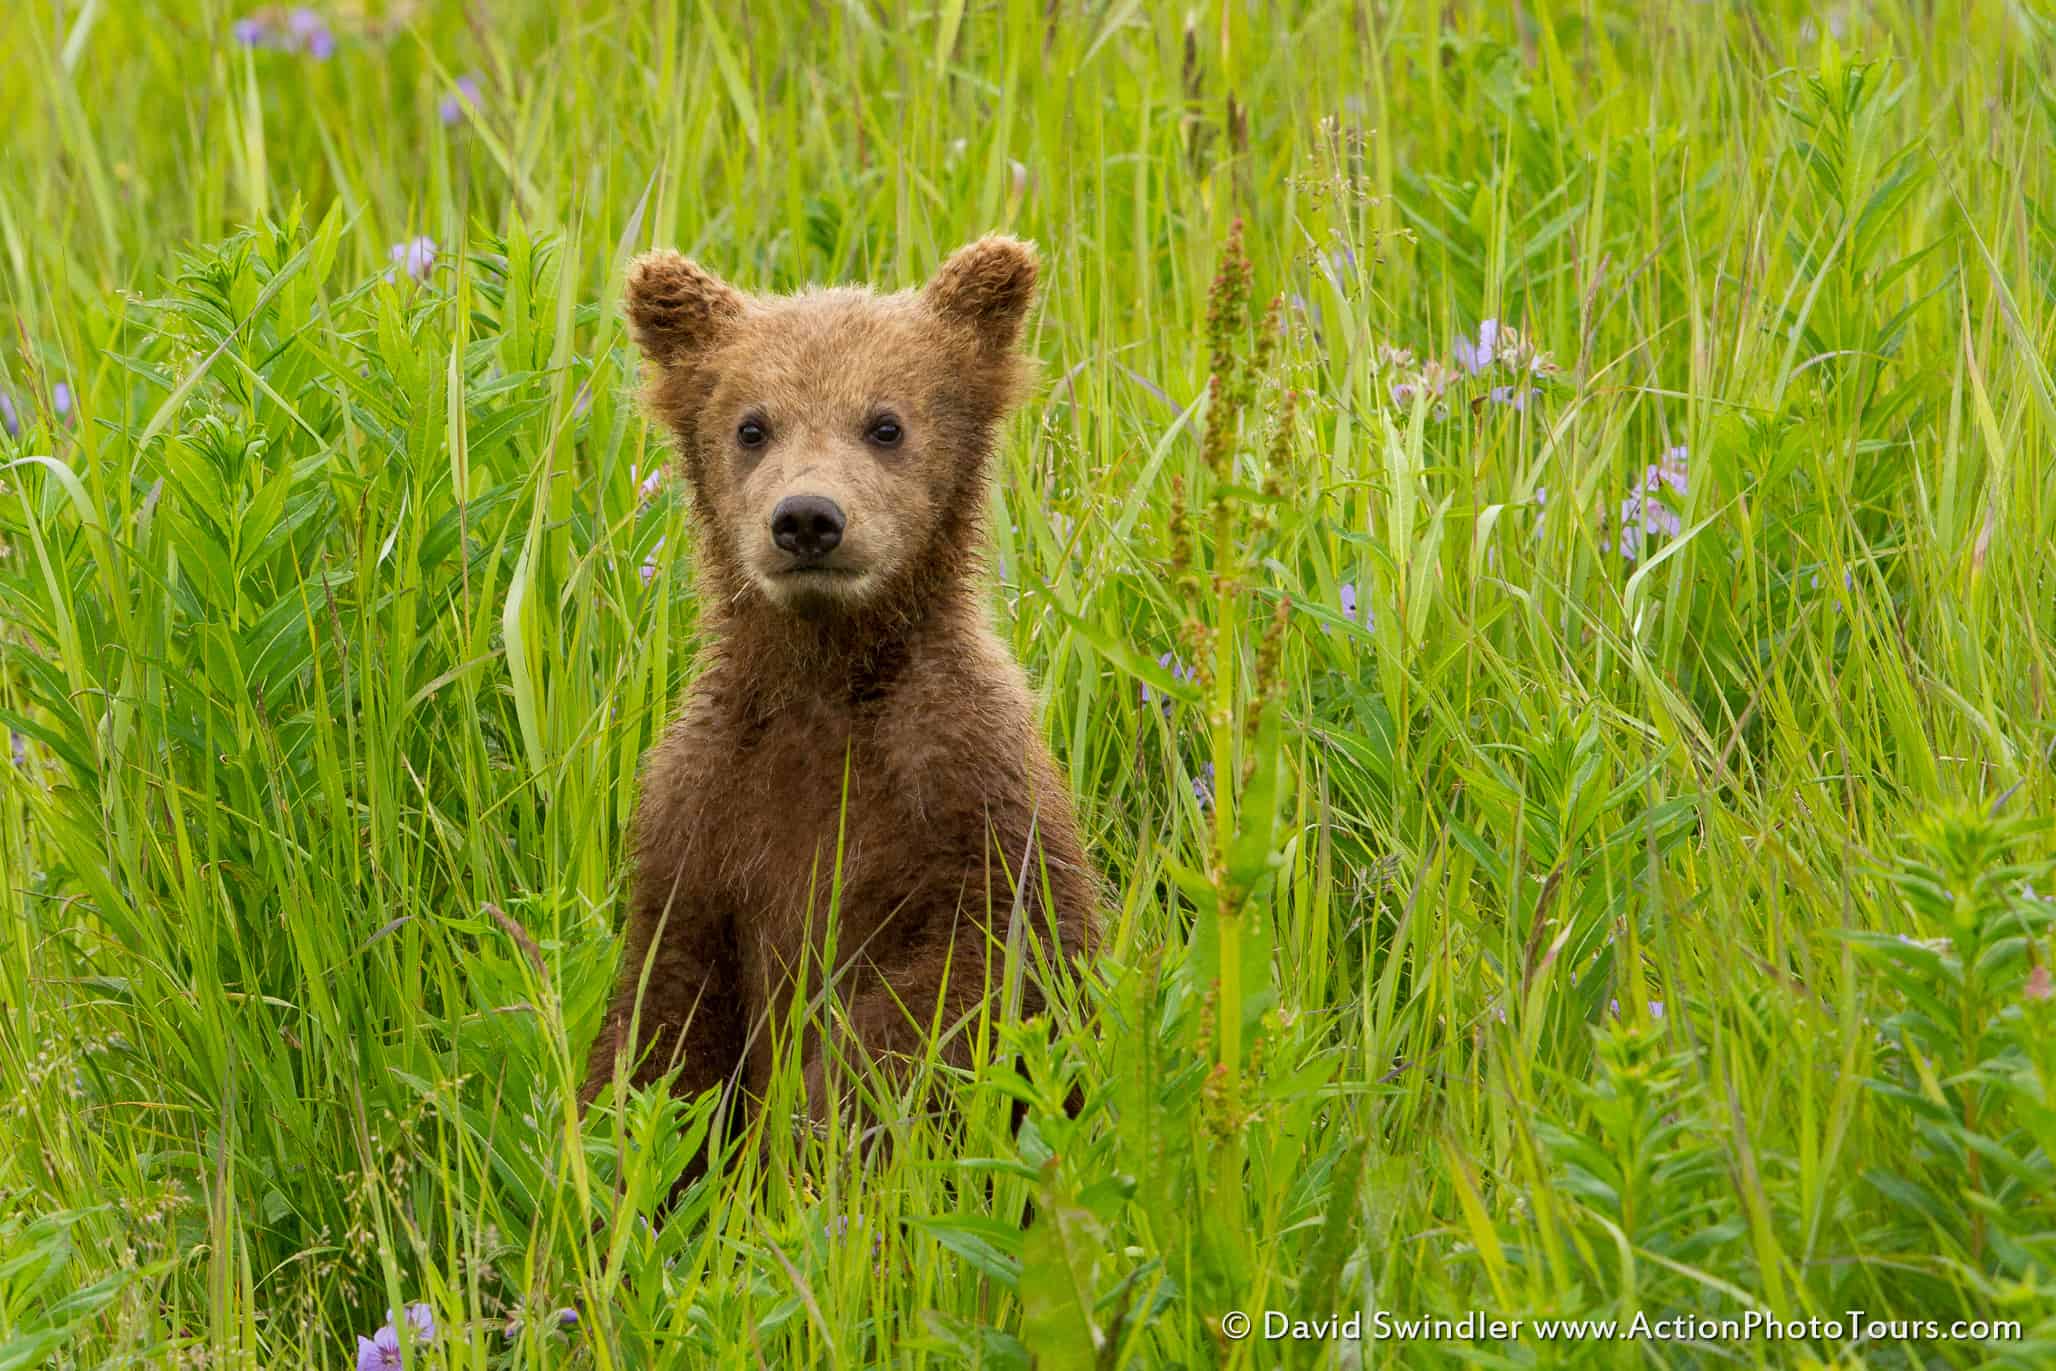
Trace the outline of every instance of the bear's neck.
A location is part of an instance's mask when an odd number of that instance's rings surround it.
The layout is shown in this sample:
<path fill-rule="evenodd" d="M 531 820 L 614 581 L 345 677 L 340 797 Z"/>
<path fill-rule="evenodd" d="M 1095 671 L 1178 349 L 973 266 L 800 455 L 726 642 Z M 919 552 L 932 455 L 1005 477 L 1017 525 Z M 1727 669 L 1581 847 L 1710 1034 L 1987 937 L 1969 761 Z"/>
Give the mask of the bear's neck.
<path fill-rule="evenodd" d="M 775 609 L 752 587 L 726 586 L 703 598 L 703 630 L 728 680 L 750 682 L 747 698 L 736 702 L 757 717 L 800 705 L 859 708 L 887 707 L 914 663 L 936 657 L 961 659 L 961 644 L 986 630 L 976 559 L 966 558 L 963 565 L 925 567 L 911 583 L 892 587 L 867 608 L 810 615 Z"/>

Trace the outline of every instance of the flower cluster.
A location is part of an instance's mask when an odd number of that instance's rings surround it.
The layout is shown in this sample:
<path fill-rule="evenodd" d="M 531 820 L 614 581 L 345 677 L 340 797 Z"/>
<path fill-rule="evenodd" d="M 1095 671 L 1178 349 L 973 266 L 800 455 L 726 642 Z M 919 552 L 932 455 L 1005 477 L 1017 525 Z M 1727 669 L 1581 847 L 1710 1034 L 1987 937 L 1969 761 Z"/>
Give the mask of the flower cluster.
<path fill-rule="evenodd" d="M 1842 579 L 1843 591 L 1853 593 L 1853 569 L 1845 568 Z M 1818 590 L 1821 583 L 1820 573 L 1816 570 L 1809 575 L 1809 589 Z M 1840 614 L 1845 611 L 1844 600 L 1838 596 L 1833 599 L 1832 604 L 1835 613 Z M 2032 890 L 2028 894 L 2032 899 Z"/>
<path fill-rule="evenodd" d="M 1618 513 L 1618 547 L 1623 560 L 1633 562 L 1640 558 L 1651 536 L 1675 537 L 1681 529 L 1681 516 L 1660 497 L 1667 492 L 1681 498 L 1688 490 L 1689 449 L 1681 444 L 1664 450 L 1658 463 L 1647 466 L 1641 479 L 1622 499 Z M 1603 527 L 1599 544 L 1602 552 L 1611 551 L 1614 540 Z"/>
<path fill-rule="evenodd" d="M 387 1322 L 370 1337 L 359 1337 L 357 1348 L 357 1371 L 401 1371 L 405 1362 L 396 1326 L 398 1321 L 388 1309 Z M 417 1303 L 406 1307 L 404 1318 L 410 1328 L 412 1345 L 424 1347 L 433 1340 L 437 1328 L 429 1305 Z"/>
<path fill-rule="evenodd" d="M 1157 664 L 1169 672 L 1176 681 L 1191 681 L 1196 679 L 1196 668 L 1185 666 L 1169 650 L 1157 658 Z M 1140 701 L 1147 706 L 1155 697 L 1146 682 L 1140 686 Z M 1173 701 L 1168 697 L 1163 697 L 1160 702 L 1162 710 L 1167 717 L 1172 709 Z"/>
<path fill-rule="evenodd" d="M 320 14 L 308 7 L 296 7 L 289 10 L 271 8 L 255 11 L 236 22 L 231 31 L 236 42 L 242 46 L 302 54 L 319 61 L 333 57 L 337 46 L 334 34 Z"/>
<path fill-rule="evenodd" d="M 425 282 L 434 269 L 438 254 L 438 246 L 434 240 L 424 235 L 392 245 L 389 254 L 392 261 L 396 264 L 394 270 L 389 270 L 385 276 L 388 281 L 394 280 L 396 271 L 403 271 L 416 282 Z"/>
<path fill-rule="evenodd" d="M 1446 417 L 1448 392 L 1476 380 L 1487 383 L 1484 401 L 1522 411 L 1538 392 L 1531 381 L 1557 373 L 1560 368 L 1549 354 L 1540 350 L 1518 330 L 1493 318 L 1479 324 L 1476 336 L 1460 335 L 1451 345 L 1451 364 L 1432 358 L 1418 364 L 1411 350 L 1382 344 L 1377 352 L 1379 370 L 1389 375 L 1388 390 L 1394 405 L 1405 409 L 1425 395 L 1436 417 Z"/>

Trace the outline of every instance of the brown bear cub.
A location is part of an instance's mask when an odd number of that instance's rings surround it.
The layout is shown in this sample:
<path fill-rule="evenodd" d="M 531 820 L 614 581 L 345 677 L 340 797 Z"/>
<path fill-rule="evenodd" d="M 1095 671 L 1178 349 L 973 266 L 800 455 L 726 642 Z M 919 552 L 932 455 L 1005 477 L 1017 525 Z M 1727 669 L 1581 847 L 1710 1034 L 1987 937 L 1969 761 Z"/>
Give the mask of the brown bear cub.
<path fill-rule="evenodd" d="M 1082 849 L 1068 793 L 1035 727 L 1028 681 L 992 627 L 980 574 L 994 437 L 1028 376 L 1016 342 L 1038 275 L 1031 247 L 997 235 L 958 250 L 923 289 L 882 296 L 864 288 L 815 289 L 777 298 L 743 293 L 675 252 L 641 256 L 627 278 L 626 314 L 647 366 L 647 408 L 671 431 L 690 495 L 705 659 L 680 716 L 648 757 L 634 833 L 634 871 L 619 979 L 589 1061 L 583 1097 L 591 1101 L 620 1070 L 641 1085 L 676 1067 L 680 1095 L 735 1081 L 755 1100 L 765 1095 L 797 987 L 806 993 L 800 1057 L 810 1113 L 826 1114 L 828 1083 L 917 1058 L 939 1034 L 941 1059 L 964 1064 L 982 1013 L 1002 1011 L 1002 967 L 1017 907 L 1052 963 L 1089 953 L 1097 943 L 1097 878 Z M 1040 1009 L 1030 953 L 1021 1012 Z"/>

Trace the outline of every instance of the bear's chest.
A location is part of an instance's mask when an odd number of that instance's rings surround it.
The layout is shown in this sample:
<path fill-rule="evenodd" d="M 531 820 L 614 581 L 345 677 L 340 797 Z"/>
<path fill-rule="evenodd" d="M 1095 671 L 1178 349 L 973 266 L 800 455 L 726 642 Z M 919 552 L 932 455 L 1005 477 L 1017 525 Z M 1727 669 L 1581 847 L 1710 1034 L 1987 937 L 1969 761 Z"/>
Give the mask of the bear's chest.
<path fill-rule="evenodd" d="M 712 830 L 703 851 L 718 856 L 718 870 L 708 873 L 726 890 L 743 920 L 821 921 L 833 906 L 846 933 L 874 927 L 885 908 L 925 895 L 928 885 L 957 883 L 968 852 L 976 850 L 976 822 L 933 802 L 936 758 L 910 753 L 903 736 L 921 731 L 917 723 L 879 719 L 848 710 L 796 707 L 754 729 L 729 736 L 718 753 L 703 758 L 709 783 L 698 820 Z"/>

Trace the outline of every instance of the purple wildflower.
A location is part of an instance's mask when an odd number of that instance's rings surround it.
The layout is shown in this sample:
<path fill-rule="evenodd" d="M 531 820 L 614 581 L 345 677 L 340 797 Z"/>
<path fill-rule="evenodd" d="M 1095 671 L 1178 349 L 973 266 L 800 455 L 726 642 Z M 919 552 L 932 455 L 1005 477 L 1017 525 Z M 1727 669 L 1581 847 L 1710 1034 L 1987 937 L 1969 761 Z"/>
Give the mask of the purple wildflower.
<path fill-rule="evenodd" d="M 398 1371 L 405 1366 L 396 1331 L 389 1325 L 380 1328 L 370 1339 L 359 1335 L 357 1342 L 357 1371 Z"/>
<path fill-rule="evenodd" d="M 417 282 L 425 282 L 433 270 L 437 259 L 437 243 L 425 235 L 392 245 L 389 258 Z M 389 271 L 388 280 L 393 277 Z"/>
<path fill-rule="evenodd" d="M 476 73 L 468 73 L 456 79 L 454 91 L 443 96 L 438 103 L 438 111 L 441 122 L 447 126 L 455 126 L 464 120 L 468 110 L 475 109 L 481 104 L 481 90 L 480 79 Z"/>
<path fill-rule="evenodd" d="M 1655 497 L 1632 493 L 1623 500 L 1620 510 L 1620 544 L 1622 557 L 1629 561 L 1637 561 L 1648 537 L 1659 534 L 1675 537 L 1681 529 L 1681 520 L 1677 514 Z"/>
<path fill-rule="evenodd" d="M 388 1320 L 371 1337 L 358 1337 L 357 1356 L 358 1371 L 400 1371 L 406 1364 L 392 1312 L 387 1310 Z M 412 1342 L 418 1347 L 434 1339 L 436 1328 L 432 1311 L 424 1302 L 407 1306 L 404 1319 L 410 1328 Z"/>
<path fill-rule="evenodd" d="M 4 391 L 0 391 L 0 426 L 9 438 L 18 436 L 20 429 L 19 417 L 11 397 Z"/>
<path fill-rule="evenodd" d="M 1491 367 L 1496 358 L 1499 326 L 1497 319 L 1487 319 L 1481 322 L 1476 342 L 1465 336 L 1459 336 L 1452 345 L 1452 354 L 1457 363 L 1469 374 L 1476 375 Z"/>
<path fill-rule="evenodd" d="M 1851 569 L 1845 568 L 1843 579 L 1843 584 L 1845 591 L 1853 591 L 1853 573 Z M 1819 590 L 1821 582 L 1818 569 L 1809 575 L 1809 589 Z M 1838 614 L 1844 612 L 1844 605 L 1842 599 L 1838 596 L 1833 601 L 1833 609 Z"/>
<path fill-rule="evenodd" d="M 631 481 L 636 483 L 636 491 L 638 504 L 646 503 L 654 497 L 660 488 L 663 478 L 663 467 L 659 465 L 652 468 L 648 474 L 638 479 L 637 469 L 631 465 L 630 476 Z"/>
<path fill-rule="evenodd" d="M 13 764 L 17 770 L 27 770 L 29 759 L 26 735 L 10 729 L 11 756 Z"/>
<path fill-rule="evenodd" d="M 1658 496 L 1666 491 L 1681 495 L 1687 492 L 1689 451 L 1684 445 L 1665 449 L 1658 463 L 1647 466 L 1641 478 L 1623 499 L 1619 511 L 1619 547 L 1622 558 L 1630 562 L 1638 560 L 1648 539 L 1655 535 L 1677 537 L 1682 525 L 1681 516 Z M 1610 550 L 1608 540 L 1602 531 L 1600 546 L 1602 552 Z"/>
<path fill-rule="evenodd" d="M 1844 40 L 1847 36 L 1847 21 L 1843 7 L 1835 6 L 1829 8 L 1823 17 L 1825 30 L 1837 40 Z M 1823 27 L 1812 16 L 1802 20 L 1799 31 L 1800 42 L 1810 44 L 1817 40 Z"/>
<path fill-rule="evenodd" d="M 334 54 L 336 43 L 332 32 L 320 15 L 310 8 L 300 7 L 290 11 L 286 21 L 289 49 L 301 51 L 316 60 L 326 60 Z"/>
<path fill-rule="evenodd" d="M 231 36 L 236 43 L 245 47 L 300 53 L 321 62 L 333 56 L 336 50 L 336 39 L 326 20 L 311 7 L 296 7 L 282 16 L 275 10 L 258 10 L 236 21 L 231 28 Z"/>
<path fill-rule="evenodd" d="M 577 1310 L 571 1307 L 566 1307 L 557 1311 L 554 1317 L 559 1327 L 568 1330 L 576 1329 L 580 1324 L 580 1317 Z"/>
<path fill-rule="evenodd" d="M 1334 248 L 1318 252 L 1315 259 L 1321 273 L 1338 291 L 1346 291 L 1345 279 L 1355 278 L 1357 263 L 1356 255 L 1346 242 L 1338 242 Z"/>
<path fill-rule="evenodd" d="M 52 402 L 55 415 L 61 419 L 69 419 L 75 402 L 73 392 L 68 382 L 60 380 L 54 384 L 52 391 Z"/>
<path fill-rule="evenodd" d="M 1158 665 L 1170 673 L 1175 680 L 1188 681 L 1196 679 L 1196 669 L 1183 666 L 1169 650 L 1156 659 Z M 1140 694 L 1141 702 L 1146 705 L 1156 698 L 1146 682 L 1141 685 Z M 1168 696 L 1161 699 L 1161 707 L 1166 716 L 1170 714 L 1173 702 Z"/>
<path fill-rule="evenodd" d="M 1409 407 L 1417 391 L 1416 385 L 1410 381 L 1394 381 L 1390 387 L 1391 396 L 1395 407 L 1404 408 Z"/>
<path fill-rule="evenodd" d="M 1318 302 L 1311 302 L 1295 291 L 1288 298 L 1288 304 L 1306 323 L 1316 340 L 1321 339 L 1323 320 L 1322 313 Z"/>
<path fill-rule="evenodd" d="M 1623 501 L 1619 514 L 1619 551 L 1622 558 L 1630 562 L 1637 561 L 1641 553 L 1642 537 L 1638 517 L 1641 500 L 1640 495 L 1631 495 Z M 1609 542 L 1603 535 L 1600 544 L 1602 552 L 1609 550 Z M 1607 523 L 1602 514 L 1602 526 Z"/>
<path fill-rule="evenodd" d="M 1215 772 L 1214 764 L 1210 762 L 1205 765 L 1203 773 L 1193 776 L 1192 785 L 1195 800 L 1203 807 L 1210 807 L 1213 796 L 1213 783 Z"/>
<path fill-rule="evenodd" d="M 1539 392 L 1531 388 L 1520 388 L 1508 386 L 1494 386 L 1488 393 L 1488 400 L 1494 404 L 1509 406 L 1516 411 L 1525 411 L 1528 400 Z"/>
<path fill-rule="evenodd" d="M 1361 602 L 1357 588 L 1353 582 L 1340 587 L 1338 596 L 1345 619 L 1358 625 L 1367 633 L 1375 631 L 1376 625 L 1375 613 L 1371 605 Z"/>
<path fill-rule="evenodd" d="M 1645 469 L 1643 486 L 1649 493 L 1657 493 L 1666 485 L 1679 497 L 1687 493 L 1689 449 L 1680 444 L 1664 451 L 1658 464 L 1652 464 Z"/>
<path fill-rule="evenodd" d="M 640 578 L 645 588 L 651 585 L 658 571 L 657 553 L 663 548 L 666 538 L 661 536 L 639 568 Z"/>

